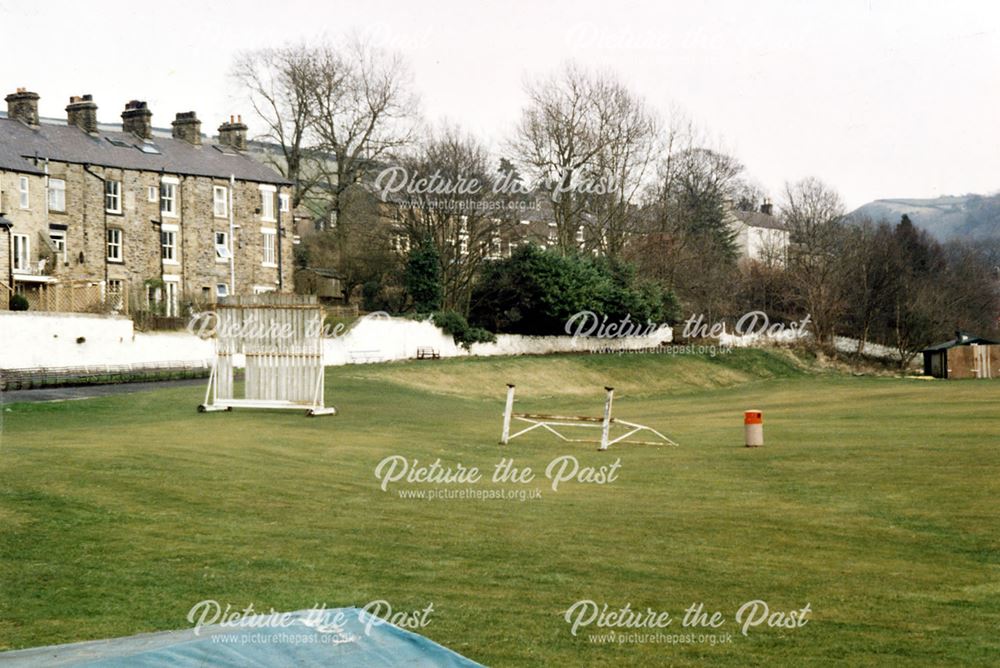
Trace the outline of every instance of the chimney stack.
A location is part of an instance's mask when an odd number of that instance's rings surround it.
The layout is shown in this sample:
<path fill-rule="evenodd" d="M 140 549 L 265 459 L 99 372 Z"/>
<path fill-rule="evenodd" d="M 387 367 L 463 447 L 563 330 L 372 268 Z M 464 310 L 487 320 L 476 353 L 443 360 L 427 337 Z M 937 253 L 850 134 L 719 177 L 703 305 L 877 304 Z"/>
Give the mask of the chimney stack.
<path fill-rule="evenodd" d="M 88 133 L 95 133 L 97 130 L 97 106 L 90 94 L 86 94 L 82 96 L 74 96 L 70 97 L 70 104 L 66 107 L 67 119 L 67 124 L 71 126 L 75 126 Z"/>
<path fill-rule="evenodd" d="M 8 105 L 8 118 L 19 120 L 33 126 L 39 125 L 38 106 L 39 94 L 28 91 L 23 87 L 17 89 L 15 93 L 7 95 L 5 99 Z"/>
<path fill-rule="evenodd" d="M 174 139 L 181 139 L 193 145 L 201 145 L 201 122 L 197 117 L 194 111 L 177 113 L 175 119 L 172 123 L 173 132 L 172 132 Z"/>
<path fill-rule="evenodd" d="M 149 110 L 145 101 L 132 100 L 127 103 L 125 109 L 121 114 L 123 131 L 132 133 L 143 139 L 150 139 L 152 136 L 152 126 L 151 122 L 152 112 Z"/>
<path fill-rule="evenodd" d="M 230 116 L 229 122 L 221 124 L 218 129 L 219 135 L 219 144 L 231 147 L 241 151 L 246 150 L 246 138 L 247 126 L 242 123 L 241 115 L 236 117 Z"/>
<path fill-rule="evenodd" d="M 761 205 L 760 210 L 761 213 L 769 216 L 773 215 L 773 206 L 770 200 L 765 199 Z"/>

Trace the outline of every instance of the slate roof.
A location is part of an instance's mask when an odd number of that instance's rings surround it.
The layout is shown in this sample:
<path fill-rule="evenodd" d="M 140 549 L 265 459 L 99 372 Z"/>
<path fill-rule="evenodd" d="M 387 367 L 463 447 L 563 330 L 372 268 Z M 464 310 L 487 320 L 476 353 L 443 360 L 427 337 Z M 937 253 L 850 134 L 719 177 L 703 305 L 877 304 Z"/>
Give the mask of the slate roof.
<path fill-rule="evenodd" d="M 0 138 L 0 170 L 14 171 L 31 174 L 43 174 L 43 171 L 21 156 L 17 150 L 10 146 Z"/>
<path fill-rule="evenodd" d="M 291 183 L 269 167 L 235 150 L 208 143 L 196 146 L 180 139 L 156 137 L 149 141 L 159 153 L 142 152 L 138 147 L 144 144 L 143 140 L 130 133 L 100 130 L 91 135 L 74 126 L 42 124 L 36 128 L 10 118 L 0 118 L 0 168 L 40 174 L 40 165 L 34 165 L 34 158 L 81 164 L 183 175 L 222 178 L 228 179 L 232 174 L 237 180 L 286 185 Z M 117 145 L 110 140 L 126 145 Z"/>
<path fill-rule="evenodd" d="M 780 230 L 787 230 L 786 226 L 775 216 L 762 213 L 758 211 L 741 211 L 737 210 L 732 212 L 735 217 L 748 226 L 753 227 Z"/>

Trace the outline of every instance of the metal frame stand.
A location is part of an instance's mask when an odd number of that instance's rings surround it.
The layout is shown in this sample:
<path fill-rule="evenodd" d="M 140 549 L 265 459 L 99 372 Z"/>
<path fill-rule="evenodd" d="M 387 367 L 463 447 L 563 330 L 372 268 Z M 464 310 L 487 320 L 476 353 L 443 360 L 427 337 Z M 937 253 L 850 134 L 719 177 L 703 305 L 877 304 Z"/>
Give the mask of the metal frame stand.
<path fill-rule="evenodd" d="M 665 443 L 672 446 L 679 446 L 676 442 L 651 427 L 612 417 L 614 387 L 605 387 L 606 397 L 603 417 L 550 415 L 546 414 L 513 413 L 516 385 L 508 384 L 502 432 L 500 443 L 506 445 L 515 438 L 539 428 L 545 429 L 564 441 L 571 442 L 599 443 L 599 451 L 607 450 L 609 446 L 618 443 L 646 445 L 661 445 Z M 601 440 L 568 438 L 554 427 L 600 428 L 601 432 Z M 626 439 L 641 431 L 648 431 L 658 437 L 661 441 L 638 441 Z M 623 425 L 628 431 L 624 434 L 611 439 L 610 433 L 612 424 Z M 511 420 L 518 420 L 530 425 L 511 435 Z"/>

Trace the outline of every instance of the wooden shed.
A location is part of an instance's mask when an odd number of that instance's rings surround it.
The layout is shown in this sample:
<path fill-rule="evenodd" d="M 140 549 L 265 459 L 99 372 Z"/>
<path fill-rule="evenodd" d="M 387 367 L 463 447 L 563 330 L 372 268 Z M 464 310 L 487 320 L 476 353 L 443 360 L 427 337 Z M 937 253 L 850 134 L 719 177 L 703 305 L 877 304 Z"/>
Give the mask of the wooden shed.
<path fill-rule="evenodd" d="M 955 339 L 934 345 L 923 350 L 924 364 L 924 374 L 938 378 L 987 378 L 1000 377 L 1000 342 L 958 331 Z"/>
<path fill-rule="evenodd" d="M 308 267 L 296 270 L 294 275 L 295 287 L 295 292 L 304 295 L 317 295 L 322 302 L 338 302 L 343 301 L 344 297 L 342 285 L 342 277 L 338 272 L 329 269 Z"/>

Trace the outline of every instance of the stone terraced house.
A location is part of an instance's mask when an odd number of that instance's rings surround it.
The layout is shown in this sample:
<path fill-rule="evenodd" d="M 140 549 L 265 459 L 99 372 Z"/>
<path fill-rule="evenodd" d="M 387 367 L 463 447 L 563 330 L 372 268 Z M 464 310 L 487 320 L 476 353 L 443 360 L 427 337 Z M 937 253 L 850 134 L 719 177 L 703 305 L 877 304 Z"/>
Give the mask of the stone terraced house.
<path fill-rule="evenodd" d="M 246 153 L 246 126 L 237 118 L 220 125 L 216 141 L 204 140 L 195 112 L 177 113 L 169 137 L 153 130 L 152 115 L 145 102 L 130 101 L 122 113 L 121 130 L 97 122 L 97 105 L 88 95 L 70 98 L 65 122 L 38 119 L 38 94 L 21 89 L 7 96 L 7 116 L 0 119 L 0 308 L 7 308 L 11 292 L 25 295 L 34 310 L 152 310 L 167 316 L 181 316 L 189 304 L 214 302 L 220 296 L 270 291 L 293 292 L 293 224 L 289 207 L 291 183 Z M 83 294 L 89 302 L 65 298 Z"/>

